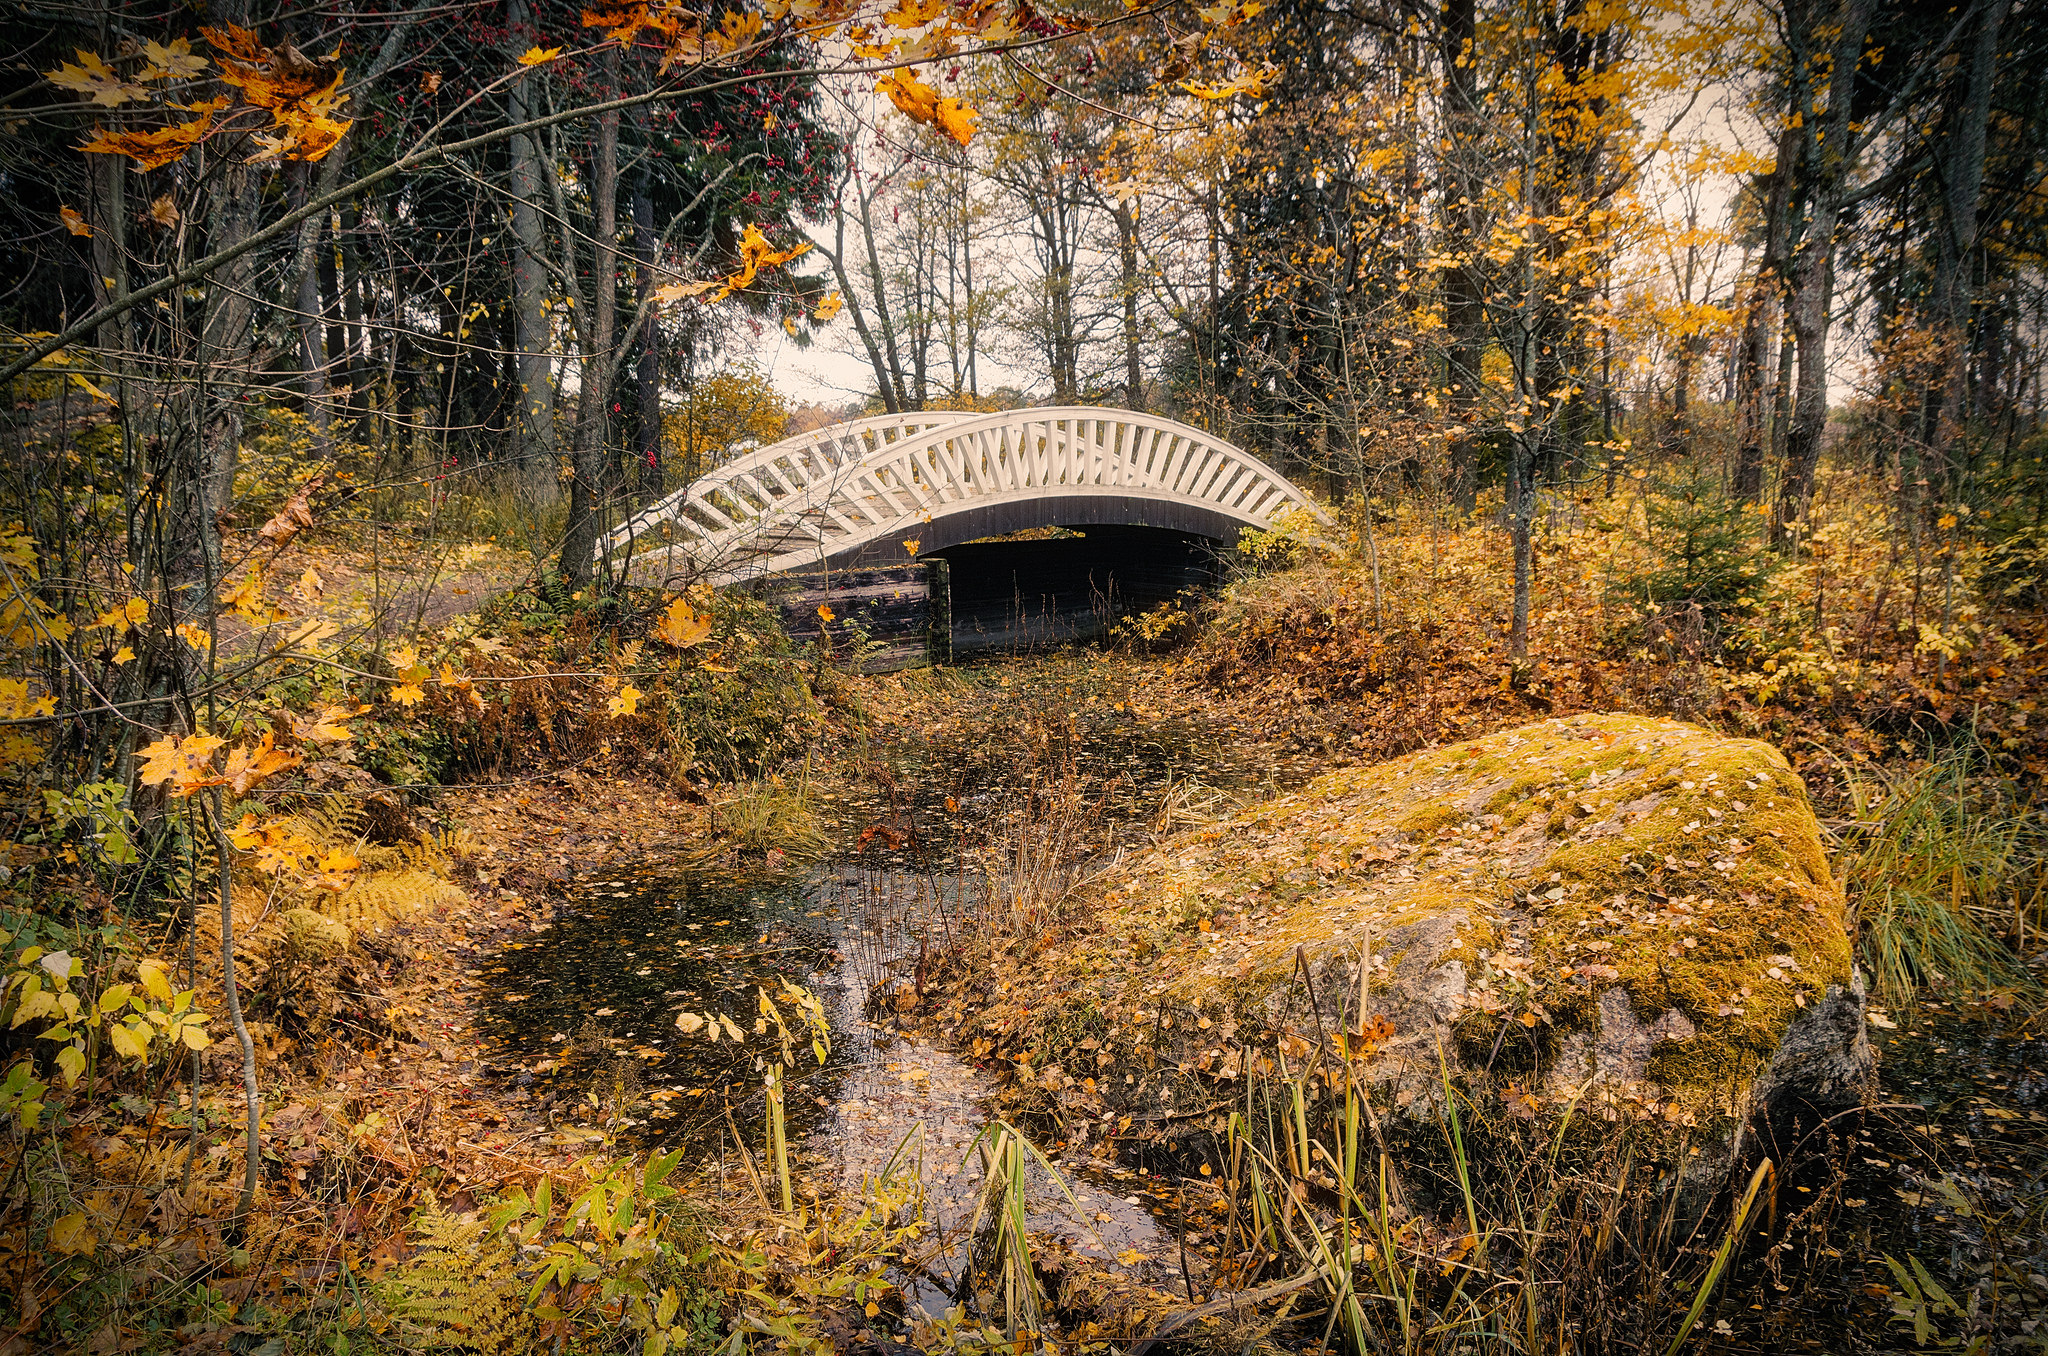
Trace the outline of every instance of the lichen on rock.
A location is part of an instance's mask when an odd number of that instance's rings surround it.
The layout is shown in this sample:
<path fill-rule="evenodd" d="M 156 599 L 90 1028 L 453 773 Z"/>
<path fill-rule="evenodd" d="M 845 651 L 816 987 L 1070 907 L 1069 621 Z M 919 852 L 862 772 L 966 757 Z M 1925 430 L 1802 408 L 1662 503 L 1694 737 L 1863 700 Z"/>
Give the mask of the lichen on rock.
<path fill-rule="evenodd" d="M 1083 1110 L 1137 1108 L 1168 1115 L 1214 1097 L 1253 1065 L 1300 1064 L 1316 1045 L 1388 1089 L 1401 1105 L 1432 1096 L 1446 1065 L 1493 1074 L 1531 1104 L 1576 1099 L 1695 1126 L 1736 1129 L 1761 1101 L 1790 1092 L 1824 1100 L 1852 1097 L 1870 1061 L 1839 886 L 1832 879 L 1804 786 L 1776 748 L 1668 720 L 1611 714 L 1552 720 L 1369 767 L 1339 770 L 1224 823 L 1180 835 L 1095 881 L 1072 906 L 1068 933 L 1030 962 L 1037 976 L 982 1022 L 1027 1077 Z"/>

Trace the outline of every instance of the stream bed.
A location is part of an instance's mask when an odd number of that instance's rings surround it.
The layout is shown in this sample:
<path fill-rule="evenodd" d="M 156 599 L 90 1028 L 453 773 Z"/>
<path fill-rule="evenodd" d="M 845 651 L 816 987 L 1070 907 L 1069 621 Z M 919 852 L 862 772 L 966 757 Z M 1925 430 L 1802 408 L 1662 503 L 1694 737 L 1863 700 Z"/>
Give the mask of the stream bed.
<path fill-rule="evenodd" d="M 755 1030 L 761 993 L 799 984 L 822 998 L 832 1035 L 822 1067 L 801 1039 L 785 1097 L 796 1170 L 816 1191 L 855 1191 L 902 1149 L 925 1183 L 925 1217 L 946 1244 L 927 1273 L 903 1278 L 909 1299 L 934 1316 L 955 1302 L 982 1171 L 974 1148 L 993 1116 L 994 1079 L 967 1058 L 898 1030 L 888 993 L 909 983 L 923 949 L 972 924 L 981 901 L 972 849 L 1044 788 L 1017 784 L 998 729 L 988 738 L 901 746 L 868 777 L 842 778 L 829 806 L 840 847 L 806 870 L 745 869 L 733 861 L 651 862 L 574 882 L 552 925 L 506 946 L 486 964 L 482 1026 L 495 1054 L 559 1120 L 605 1125 L 624 1144 L 691 1147 L 697 1173 L 723 1191 L 752 1190 L 736 1172 L 735 1134 L 757 1155 L 764 1140 L 762 1079 L 777 1040 Z M 1808 1221 L 1779 1253 L 1743 1258 L 1725 1281 L 1694 1339 L 1719 1352 L 1905 1352 L 1962 1332 L 1971 1309 L 1994 1318 L 1991 1351 L 2048 1347 L 2048 1047 L 2013 1015 L 1934 1011 L 1910 1028 L 1872 1030 L 1883 1057 L 1877 1109 L 1844 1120 L 1828 1153 L 1782 1177 L 1770 1210 Z M 1326 764 L 1318 750 L 1263 748 L 1221 723 L 1144 720 L 1102 695 L 1069 690 L 1068 793 L 1085 795 L 1109 842 L 1140 845 L 1189 805 L 1226 806 L 1300 784 Z M 1195 1301 L 1207 1299 L 1200 1241 L 1181 1234 L 1180 1184 L 1131 1163 L 1075 1156 L 1059 1162 L 1075 1202 L 1042 1183 L 1034 1223 L 1078 1250 L 1118 1261 L 1134 1279 Z M 1902 1285 L 1917 1264 L 1936 1279 L 1953 1306 Z M 684 1010 L 721 1032 L 677 1030 Z M 1006 667 L 1021 689 L 1033 660 Z"/>

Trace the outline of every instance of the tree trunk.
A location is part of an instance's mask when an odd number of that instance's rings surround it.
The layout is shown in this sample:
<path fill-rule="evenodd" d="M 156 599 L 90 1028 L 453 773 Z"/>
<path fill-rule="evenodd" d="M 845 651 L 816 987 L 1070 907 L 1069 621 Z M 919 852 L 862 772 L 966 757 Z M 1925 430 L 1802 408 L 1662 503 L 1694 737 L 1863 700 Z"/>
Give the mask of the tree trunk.
<path fill-rule="evenodd" d="M 1827 24 L 1808 31 L 1833 29 L 1834 45 L 1826 75 L 1828 98 L 1824 115 L 1813 97 L 1794 102 L 1804 142 L 1795 167 L 1804 180 L 1807 220 L 1790 268 L 1788 310 L 1798 357 L 1798 385 L 1787 435 L 1774 541 L 1782 546 L 1806 514 L 1827 422 L 1827 357 L 1837 232 L 1853 157 L 1851 121 L 1857 76 L 1875 0 L 1842 0 Z"/>
<path fill-rule="evenodd" d="M 633 201 L 634 243 L 637 299 L 640 315 L 636 401 L 638 410 L 637 473 L 639 500 L 649 504 L 662 496 L 662 416 L 659 374 L 659 324 L 650 298 L 655 285 L 655 260 L 657 243 L 651 185 L 644 171 L 637 181 Z"/>
<path fill-rule="evenodd" d="M 1764 369 L 1767 349 L 1768 317 L 1771 307 L 1761 275 L 1751 283 L 1738 353 L 1736 376 L 1736 400 L 1738 424 L 1738 447 L 1732 487 L 1734 498 L 1741 503 L 1756 503 L 1761 497 L 1764 462 L 1764 441 L 1766 423 Z"/>
<path fill-rule="evenodd" d="M 544 263 L 546 240 L 542 214 L 537 203 L 542 191 L 541 148 L 531 135 L 518 135 L 510 140 L 513 328 L 518 376 L 518 414 L 514 420 L 513 455 L 523 471 L 553 477 L 557 443 L 554 420 L 555 396 L 551 361 L 552 331 L 547 311 L 549 289 Z M 508 91 L 508 118 L 517 124 L 533 117 L 532 83 L 545 77 L 531 69 L 513 80 Z M 514 48 L 531 36 L 531 12 L 527 0 L 513 0 L 508 9 Z M 386 232 L 397 229 L 398 217 L 386 220 Z"/>
<path fill-rule="evenodd" d="M 1118 205 L 1115 212 L 1119 238 L 1126 375 L 1126 404 L 1133 412 L 1145 409 L 1140 339 L 1138 296 L 1140 283 L 1137 203 L 1133 200 Z"/>
<path fill-rule="evenodd" d="M 1454 431 L 1449 445 L 1451 498 L 1459 513 L 1470 514 L 1476 501 L 1478 443 L 1469 428 L 1478 418 L 1486 337 L 1486 316 L 1480 267 L 1472 255 L 1478 248 L 1478 206 L 1473 197 L 1472 158 L 1477 154 L 1476 35 L 1476 0 L 1449 0 L 1444 9 L 1445 129 L 1449 143 L 1442 185 L 1446 254 L 1456 260 L 1444 274 L 1445 303 L 1447 408 Z"/>
<path fill-rule="evenodd" d="M 318 260 L 325 219 L 318 215 L 307 219 L 298 229 L 294 323 L 297 333 L 305 415 L 312 430 L 312 453 L 316 461 L 324 465 L 331 457 L 327 384 L 327 356 L 323 301 Z M 291 165 L 291 205 L 296 208 L 306 202 L 313 178 L 313 166 L 305 161 Z M 343 156 L 328 157 L 337 168 Z M 328 177 L 323 164 L 322 187 Z"/>
<path fill-rule="evenodd" d="M 887 278 L 880 261 L 872 213 L 873 191 L 866 182 L 857 180 L 855 191 L 866 257 L 871 300 L 879 330 L 882 350 L 886 358 L 888 382 L 893 391 L 894 402 L 890 412 L 906 411 L 912 408 L 887 293 Z M 885 406 L 890 403 L 885 394 Z"/>
<path fill-rule="evenodd" d="M 351 200 L 342 210 L 342 269 L 341 290 L 347 360 L 342 372 L 350 390 L 347 405 L 352 414 L 364 412 L 369 406 L 368 392 L 370 357 L 365 340 L 366 319 L 364 299 L 365 288 L 360 240 L 361 212 L 359 205 Z"/>
<path fill-rule="evenodd" d="M 618 262 L 618 111 L 601 113 L 593 159 L 591 192 L 595 218 L 592 251 L 592 316 L 580 364 L 580 387 L 568 529 L 564 539 L 562 569 L 565 577 L 579 584 L 591 581 L 595 566 L 593 555 L 603 524 L 603 509 L 611 487 L 609 443 L 612 355 L 615 339 Z M 610 99 L 617 88 L 618 49 L 609 46 L 604 53 L 605 98 Z"/>
<path fill-rule="evenodd" d="M 1936 473 L 1954 479 L 1953 448 L 1968 412 L 1971 357 L 1971 315 L 1975 294 L 1972 272 L 1978 232 L 1979 202 L 1984 176 L 1987 123 L 2001 31 L 2012 0 L 1989 0 L 1978 23 L 1964 98 L 1939 143 L 1946 163 L 1942 178 L 1946 186 L 1946 219 L 1937 231 L 1937 262 L 1934 277 L 1936 315 L 1950 347 L 1932 451 Z"/>

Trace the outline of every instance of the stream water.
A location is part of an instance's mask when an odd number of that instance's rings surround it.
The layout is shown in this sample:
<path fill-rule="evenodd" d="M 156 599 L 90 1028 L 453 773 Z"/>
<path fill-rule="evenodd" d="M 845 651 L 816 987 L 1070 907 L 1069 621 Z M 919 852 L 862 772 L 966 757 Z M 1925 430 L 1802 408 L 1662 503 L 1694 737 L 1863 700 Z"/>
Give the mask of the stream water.
<path fill-rule="evenodd" d="M 999 720 L 993 737 L 898 746 L 869 778 L 845 779 L 833 807 L 842 846 L 817 866 L 796 872 L 655 862 L 578 882 L 551 926 L 505 947 L 486 968 L 485 1034 L 538 1103 L 642 1145 L 692 1145 L 699 1173 L 741 1192 L 734 1135 L 758 1151 L 763 1139 L 761 1080 L 776 1041 L 755 1031 L 760 992 L 791 981 L 821 996 L 831 1027 L 831 1052 L 820 1067 L 801 1043 L 785 1097 L 797 1171 L 817 1190 L 855 1190 L 905 1145 L 926 1185 L 925 1216 L 948 1244 L 924 1274 L 904 1278 L 910 1299 L 935 1315 L 954 1302 L 982 1168 L 972 1149 L 992 1116 L 993 1080 L 960 1055 L 900 1032 L 886 994 L 949 929 L 972 926 L 979 905 L 973 847 L 1035 790 L 1017 785 Z M 1998 1339 L 2048 1348 L 2048 1049 L 2020 1021 L 1937 1012 L 1908 1030 L 1874 1031 L 1884 1058 L 1879 1109 L 1841 1122 L 1831 1151 L 1783 1177 L 1769 1208 L 1806 1221 L 1785 1250 L 1739 1263 L 1701 1326 L 1714 1351 L 1909 1352 L 1963 1330 L 1969 1305 L 1996 1306 Z M 1018 686 L 1073 710 L 1064 774 L 1106 828 L 1097 850 L 1140 841 L 1195 799 L 1243 800 L 1307 779 L 1321 761 L 1306 750 L 1258 746 L 1235 728 L 1183 717 L 1147 719 L 1090 684 L 1087 664 L 1033 674 L 1036 660 L 967 674 L 966 684 Z M 1078 1157 L 1060 1165 L 1080 1209 L 1041 1182 L 1035 1224 L 1083 1251 L 1120 1260 L 1134 1279 L 1202 1300 L 1200 1255 L 1174 1226 L 1177 1183 L 1132 1164 Z M 1893 1263 L 1913 1277 L 1916 1259 L 1956 1303 L 1911 1299 Z M 714 1020 L 721 1037 L 676 1029 L 679 1010 Z"/>

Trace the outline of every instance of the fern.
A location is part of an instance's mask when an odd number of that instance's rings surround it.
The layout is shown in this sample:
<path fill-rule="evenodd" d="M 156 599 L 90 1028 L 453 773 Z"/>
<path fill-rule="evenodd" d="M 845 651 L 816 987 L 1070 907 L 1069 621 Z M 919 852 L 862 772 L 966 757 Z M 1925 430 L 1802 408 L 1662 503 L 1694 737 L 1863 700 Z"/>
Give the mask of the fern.
<path fill-rule="evenodd" d="M 437 874 L 413 866 L 365 873 L 358 876 L 349 889 L 339 894 L 323 894 L 314 906 L 317 911 L 358 931 L 389 921 L 399 921 L 423 909 L 458 906 L 467 902 L 465 891 Z"/>
<path fill-rule="evenodd" d="M 412 1330 L 417 1349 L 447 1348 L 485 1353 L 521 1350 L 533 1339 L 533 1321 L 523 1307 L 515 1246 L 503 1233 L 495 1233 L 473 1216 L 450 1215 L 429 1192 L 414 1221 L 419 1251 L 383 1286 L 385 1306 L 396 1320 Z"/>

